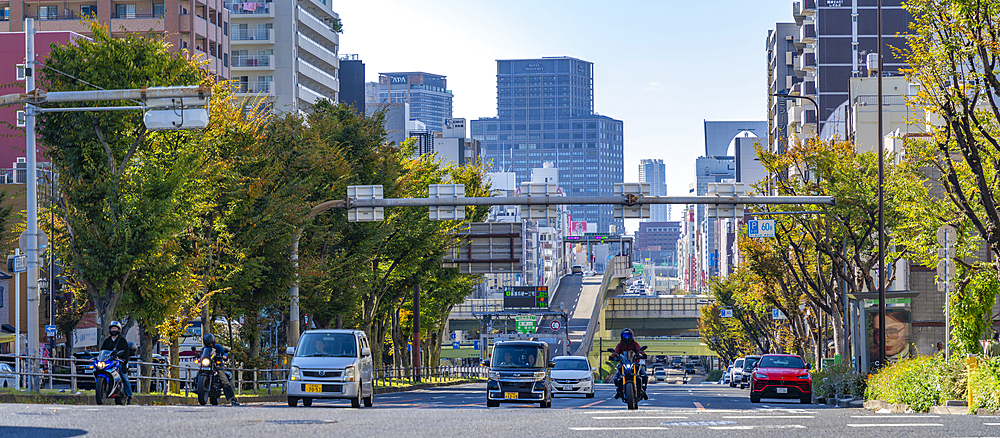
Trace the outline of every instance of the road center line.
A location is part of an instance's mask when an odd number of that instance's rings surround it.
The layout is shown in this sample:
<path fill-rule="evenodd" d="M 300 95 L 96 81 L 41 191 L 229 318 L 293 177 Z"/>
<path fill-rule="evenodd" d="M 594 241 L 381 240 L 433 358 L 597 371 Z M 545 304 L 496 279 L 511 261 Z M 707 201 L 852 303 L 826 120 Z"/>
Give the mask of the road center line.
<path fill-rule="evenodd" d="M 705 407 L 699 402 L 695 401 L 694 403 L 695 407 L 699 410 L 705 410 Z"/>
<path fill-rule="evenodd" d="M 1000 426 L 1000 423 L 983 423 L 983 425 L 988 426 Z"/>
<path fill-rule="evenodd" d="M 598 431 L 621 430 L 666 430 L 669 428 L 663 427 L 658 427 L 655 426 L 651 427 L 570 427 L 569 430 L 580 431 Z"/>
<path fill-rule="evenodd" d="M 850 418 L 938 418 L 941 416 L 935 415 L 881 415 L 878 414 L 874 415 L 854 415 Z"/>
<path fill-rule="evenodd" d="M 748 415 L 746 416 L 724 416 L 721 418 L 730 419 L 754 419 L 758 418 L 765 419 L 777 419 L 781 418 L 802 419 L 814 419 L 814 416 L 800 415 Z"/>
<path fill-rule="evenodd" d="M 588 408 L 604 402 L 607 400 L 600 400 L 588 404 L 577 407 L 569 407 L 565 409 L 577 409 Z"/>
<path fill-rule="evenodd" d="M 591 419 L 686 419 L 689 417 L 683 416 L 640 416 L 595 416 Z"/>

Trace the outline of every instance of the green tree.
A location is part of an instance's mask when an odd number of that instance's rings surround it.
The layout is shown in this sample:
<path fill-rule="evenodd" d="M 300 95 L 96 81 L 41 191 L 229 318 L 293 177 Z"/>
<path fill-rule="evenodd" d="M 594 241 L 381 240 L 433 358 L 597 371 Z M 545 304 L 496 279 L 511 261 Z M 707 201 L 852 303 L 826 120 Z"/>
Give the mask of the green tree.
<path fill-rule="evenodd" d="M 179 193 L 194 166 L 192 153 L 167 139 L 181 137 L 173 133 L 152 134 L 144 128 L 141 112 L 136 111 L 51 112 L 40 116 L 38 130 L 62 190 L 62 198 L 56 209 L 65 225 L 65 252 L 61 257 L 68 274 L 86 287 L 101 319 L 102 333 L 115 316 L 122 295 L 136 279 L 135 273 L 166 237 L 174 234 L 184 224 L 173 214 Z M 81 90 L 96 86 L 108 89 L 134 89 L 140 87 L 200 84 L 203 76 L 196 63 L 179 54 L 169 52 L 167 42 L 153 37 L 127 33 L 112 38 L 108 28 L 91 21 L 92 39 L 78 39 L 66 46 L 53 46 L 39 82 L 40 88 L 49 91 Z M 88 102 L 70 104 L 74 106 L 116 106 L 123 102 Z M 163 141 L 152 141 L 157 137 L 164 137 Z"/>

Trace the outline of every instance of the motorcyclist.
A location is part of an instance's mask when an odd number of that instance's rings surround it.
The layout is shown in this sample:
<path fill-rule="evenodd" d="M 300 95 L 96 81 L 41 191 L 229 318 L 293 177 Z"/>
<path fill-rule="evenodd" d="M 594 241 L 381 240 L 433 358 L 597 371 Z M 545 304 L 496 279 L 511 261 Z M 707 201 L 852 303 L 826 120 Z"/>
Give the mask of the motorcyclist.
<path fill-rule="evenodd" d="M 638 342 L 635 341 L 633 332 L 630 328 L 626 328 L 620 333 L 621 340 L 617 345 L 611 358 L 615 359 L 624 352 L 633 352 L 633 358 L 637 361 L 641 358 L 645 358 L 646 356 Z M 639 367 L 639 373 L 642 385 L 642 395 L 643 399 L 647 399 L 646 390 L 648 379 L 648 375 L 646 374 L 645 367 Z M 617 389 L 615 397 L 617 399 L 623 397 L 624 386 L 621 377 L 617 371 L 614 378 Z"/>
<path fill-rule="evenodd" d="M 216 370 L 217 377 L 223 385 L 223 393 L 233 406 L 240 406 L 239 400 L 235 397 L 234 390 L 223 369 L 220 368 Z M 215 350 L 215 354 L 221 356 L 224 362 L 228 360 L 228 349 L 216 343 L 214 335 L 210 333 L 203 335 L 203 345 L 207 348 L 212 348 Z"/>
<path fill-rule="evenodd" d="M 124 389 L 127 398 L 126 404 L 132 404 L 132 393 L 131 384 L 128 378 L 128 362 L 131 352 L 129 344 L 121 334 L 122 324 L 118 321 L 113 321 L 108 325 L 109 336 L 103 342 L 101 346 L 101 350 L 107 350 L 111 351 L 120 358 L 120 365 L 119 369 L 122 377 Z"/>

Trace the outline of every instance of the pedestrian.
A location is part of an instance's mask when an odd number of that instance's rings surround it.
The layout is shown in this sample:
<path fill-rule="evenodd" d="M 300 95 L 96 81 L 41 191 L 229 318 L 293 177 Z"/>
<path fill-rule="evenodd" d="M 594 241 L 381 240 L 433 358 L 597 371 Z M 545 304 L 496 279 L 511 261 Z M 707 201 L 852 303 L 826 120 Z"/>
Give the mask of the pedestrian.
<path fill-rule="evenodd" d="M 938 354 L 942 354 L 943 356 L 944 352 L 945 346 L 943 341 L 938 341 L 936 344 L 936 353 Z"/>

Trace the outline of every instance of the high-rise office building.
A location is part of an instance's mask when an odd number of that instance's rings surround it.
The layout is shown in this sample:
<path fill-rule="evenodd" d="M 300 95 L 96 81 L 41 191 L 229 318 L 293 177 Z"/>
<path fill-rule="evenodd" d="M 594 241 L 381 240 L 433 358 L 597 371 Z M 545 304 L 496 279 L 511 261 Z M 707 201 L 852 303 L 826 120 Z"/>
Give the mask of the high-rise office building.
<path fill-rule="evenodd" d="M 340 102 L 350 105 L 355 108 L 356 112 L 361 115 L 365 114 L 366 91 L 365 74 L 365 65 L 358 55 L 354 54 L 348 55 L 341 55 L 339 61 Z"/>
<path fill-rule="evenodd" d="M 265 97 L 274 110 L 290 112 L 307 111 L 318 99 L 325 98 L 337 103 L 340 99 L 339 62 L 338 56 L 340 19 L 328 3 L 312 0 L 286 0 L 279 3 L 258 0 L 225 2 L 232 18 L 229 31 L 231 38 L 232 79 L 236 81 L 241 93 Z"/>
<path fill-rule="evenodd" d="M 811 137 L 815 126 L 819 128 L 818 135 L 820 139 L 845 138 L 846 108 L 849 104 L 850 77 L 865 75 L 867 56 L 880 52 L 883 60 L 883 74 L 898 75 L 905 63 L 894 55 L 894 48 L 907 47 L 906 35 L 912 15 L 903 8 L 903 0 L 882 0 L 882 48 L 877 47 L 877 10 L 874 0 L 803 0 L 793 2 L 793 16 L 798 31 L 793 41 L 798 53 L 793 66 L 794 75 L 804 80 L 791 86 L 790 94 L 809 96 L 817 100 L 819 108 L 815 108 L 807 99 L 788 99 L 789 136 L 793 141 Z M 778 98 L 779 103 L 786 98 Z"/>
<path fill-rule="evenodd" d="M 497 117 L 481 118 L 471 122 L 472 138 L 482 141 L 484 161 L 493 171 L 510 171 L 516 174 L 518 183 L 530 180 L 530 171 L 552 161 L 559 170 L 560 185 L 567 196 L 612 195 L 614 182 L 623 182 L 623 121 L 595 114 L 593 104 L 593 63 L 570 57 L 548 57 L 537 59 L 497 60 Z M 568 207 L 573 220 L 597 223 L 599 232 L 607 232 L 610 225 L 623 226 L 623 219 L 614 219 L 612 206 L 585 205 Z"/>
<path fill-rule="evenodd" d="M 650 196 L 667 196 L 667 188 L 665 178 L 665 165 L 662 159 L 641 159 L 639 166 L 639 181 L 643 183 L 650 183 Z M 647 221 L 654 222 L 665 222 L 670 220 L 670 204 L 655 204 L 650 207 L 650 217 Z"/>
<path fill-rule="evenodd" d="M 409 103 L 410 118 L 425 123 L 427 130 L 433 132 L 442 132 L 444 120 L 452 118 L 453 110 L 452 103 L 453 99 L 452 92 L 447 89 L 446 76 L 421 72 L 395 72 L 391 73 L 380 73 L 378 87 L 378 102 L 399 103 Z"/>
<path fill-rule="evenodd" d="M 726 254 L 720 254 L 719 221 L 715 219 L 710 219 L 706 213 L 706 206 L 699 204 L 696 208 L 696 225 L 699 231 L 698 252 L 700 259 L 697 264 L 703 275 L 699 275 L 700 278 L 710 278 L 720 275 L 720 262 Z M 703 196 L 708 195 L 708 184 L 735 180 L 736 165 L 734 156 L 716 156 L 714 157 L 699 157 L 696 161 L 696 195 Z"/>

